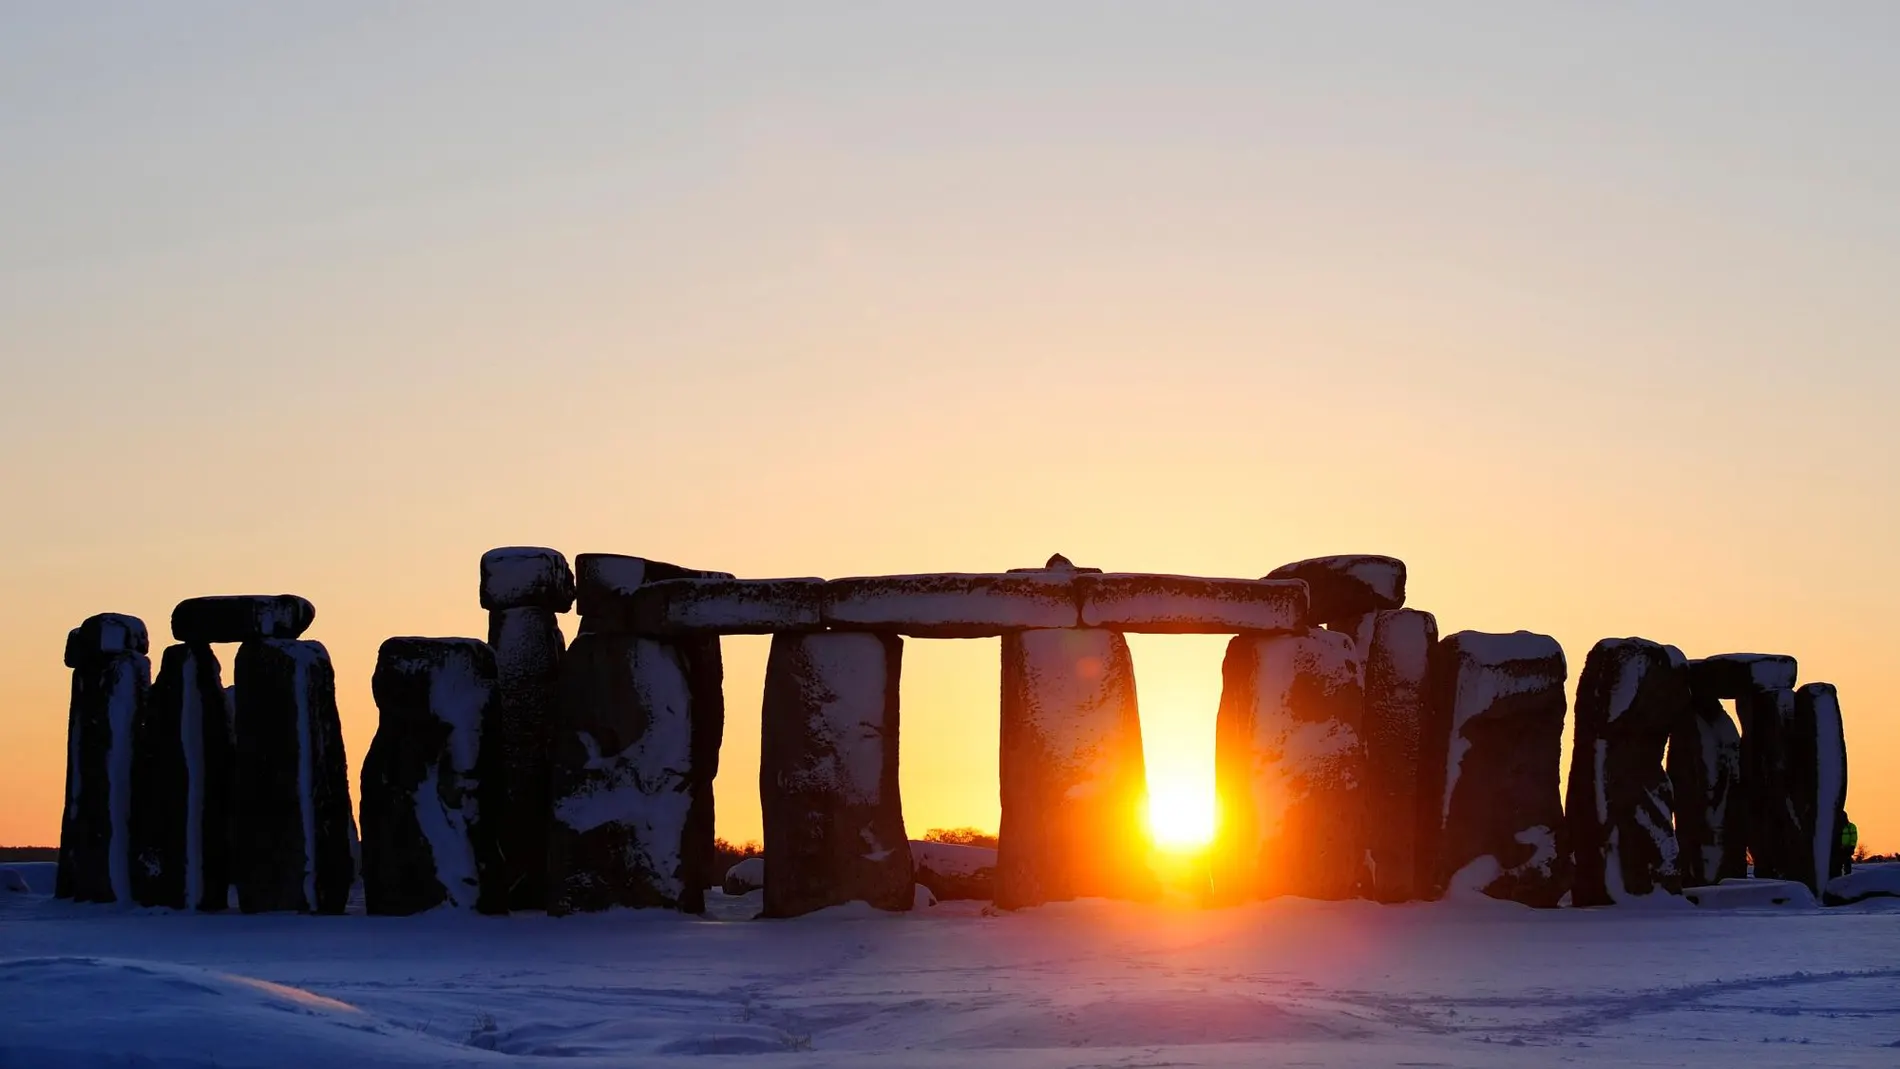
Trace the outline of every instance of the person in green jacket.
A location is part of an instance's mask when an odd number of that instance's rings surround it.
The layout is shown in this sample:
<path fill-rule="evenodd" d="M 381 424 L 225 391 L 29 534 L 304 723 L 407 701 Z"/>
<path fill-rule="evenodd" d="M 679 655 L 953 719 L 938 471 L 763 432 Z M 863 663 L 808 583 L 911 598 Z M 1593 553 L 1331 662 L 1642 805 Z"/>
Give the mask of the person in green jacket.
<path fill-rule="evenodd" d="M 1843 875 L 1851 872 L 1854 855 L 1857 851 L 1858 839 L 1857 829 L 1843 810 L 1840 816 L 1841 831 L 1831 875 Z"/>

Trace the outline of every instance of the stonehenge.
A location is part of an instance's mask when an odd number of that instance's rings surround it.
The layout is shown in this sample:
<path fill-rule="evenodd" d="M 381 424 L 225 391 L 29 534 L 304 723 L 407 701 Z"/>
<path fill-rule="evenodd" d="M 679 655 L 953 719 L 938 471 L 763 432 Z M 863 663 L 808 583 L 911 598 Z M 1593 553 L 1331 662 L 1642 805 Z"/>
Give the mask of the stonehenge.
<path fill-rule="evenodd" d="M 1588 652 L 1570 704 L 1566 655 L 1554 638 L 1529 632 L 1440 634 L 1435 615 L 1406 605 L 1405 563 L 1369 554 L 1308 558 L 1251 579 L 1103 571 L 1055 554 L 1044 565 L 996 572 L 752 579 L 630 555 L 505 546 L 481 555 L 478 605 L 488 614 L 486 639 L 394 637 L 381 644 L 371 682 L 379 723 L 360 770 L 360 839 L 329 651 L 305 636 L 317 613 L 295 594 L 194 597 L 177 603 L 155 681 L 144 623 L 126 614 L 99 613 L 68 632 L 68 761 L 56 891 L 64 899 L 209 911 L 345 913 L 360 876 L 362 911 L 400 916 L 435 909 L 566 914 L 630 907 L 700 913 L 725 872 L 715 871 L 713 789 L 725 727 L 724 635 L 771 635 L 760 709 L 763 917 L 788 918 L 854 902 L 898 912 L 935 899 L 980 896 L 1012 910 L 1076 898 L 1150 899 L 1162 893 L 1147 827 L 1147 759 L 1129 634 L 1229 634 L 1214 731 L 1217 832 L 1202 861 L 1208 900 L 1223 904 L 1287 896 L 1397 903 L 1477 893 L 1537 907 L 1608 906 L 1653 893 L 1709 899 L 1708 884 L 1750 876 L 1791 881 L 1828 901 L 1848 782 L 1846 735 L 1834 687 L 1800 680 L 1793 656 L 1729 652 L 1693 660 L 1657 640 L 1605 638 Z M 904 640 L 996 638 L 1000 655 L 998 847 L 977 861 L 908 839 L 899 777 Z M 213 646 L 237 644 L 231 687 Z M 1565 730 L 1571 741 L 1567 788 L 1559 790 Z M 570 645 L 559 616 L 579 608 Z"/>

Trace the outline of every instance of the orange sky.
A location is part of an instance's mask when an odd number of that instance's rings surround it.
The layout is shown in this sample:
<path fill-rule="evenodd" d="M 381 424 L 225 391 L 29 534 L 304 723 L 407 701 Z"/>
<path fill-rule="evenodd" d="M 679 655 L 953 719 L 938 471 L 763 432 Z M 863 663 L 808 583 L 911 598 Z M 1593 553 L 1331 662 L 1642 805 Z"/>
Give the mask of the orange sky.
<path fill-rule="evenodd" d="M 478 555 L 502 543 L 633 553 L 756 576 L 1004 569 L 1063 554 L 1102 568 L 1248 576 L 1320 552 L 1389 552 L 1410 562 L 1412 604 L 1437 612 L 1441 629 L 1544 630 L 1563 640 L 1575 674 L 1596 638 L 1643 634 L 1697 655 L 1739 649 L 1795 653 L 1805 678 L 1839 685 L 1851 749 L 1849 809 L 1871 848 L 1900 848 L 1900 726 L 1892 719 L 1900 440 L 1894 429 L 1900 228 L 1896 74 L 1872 25 L 1615 14 L 1581 28 L 1567 17 L 1274 16 L 1188 7 L 1177 17 L 884 13 L 733 22 L 605 9 L 557 27 L 495 11 L 471 18 L 259 12 L 214 24 L 147 16 L 0 15 L 0 468 L 0 843 L 54 842 L 63 769 L 65 629 L 98 610 L 134 612 L 162 633 L 172 603 L 190 594 L 288 590 L 311 598 L 338 669 L 346 744 L 359 761 L 375 729 L 367 685 L 377 643 L 393 634 L 480 635 Z M 912 641 L 905 655 L 903 779 L 910 827 L 996 822 L 997 643 Z M 1220 639 L 1136 638 L 1134 648 L 1150 764 L 1157 780 L 1209 782 Z M 765 639 L 727 641 L 729 725 L 718 794 L 724 835 L 757 835 L 757 713 Z"/>

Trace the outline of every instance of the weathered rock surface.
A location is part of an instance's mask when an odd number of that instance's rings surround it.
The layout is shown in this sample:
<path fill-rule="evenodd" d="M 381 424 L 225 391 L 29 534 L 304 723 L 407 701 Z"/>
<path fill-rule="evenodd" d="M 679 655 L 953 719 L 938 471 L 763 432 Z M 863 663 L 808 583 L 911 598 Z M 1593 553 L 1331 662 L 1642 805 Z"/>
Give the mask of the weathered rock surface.
<path fill-rule="evenodd" d="M 893 912 L 911 909 L 913 898 L 912 863 L 904 827 L 898 776 L 899 733 L 898 700 L 903 640 L 892 635 L 836 632 L 775 635 L 765 682 L 760 780 L 765 849 L 765 916 L 791 917 L 854 900 Z"/>
<path fill-rule="evenodd" d="M 540 606 L 491 611 L 487 641 L 495 658 L 497 706 L 490 743 L 492 750 L 488 785 L 499 809 L 488 817 L 499 857 L 497 878 L 504 900 L 495 907 L 516 910 L 545 908 L 548 864 L 548 836 L 552 819 L 549 750 L 560 690 L 560 672 L 565 643 L 555 611 Z"/>
<path fill-rule="evenodd" d="M 630 629 L 637 633 L 666 637 L 696 634 L 767 634 L 785 631 L 809 631 L 821 629 L 826 582 L 817 578 L 796 578 L 747 580 L 716 578 L 663 580 L 640 587 L 629 600 Z"/>
<path fill-rule="evenodd" d="M 578 585 L 578 610 L 584 618 L 583 630 L 635 631 L 632 619 L 634 597 L 647 585 L 679 579 L 733 579 L 731 573 L 688 568 L 669 563 L 635 556 L 603 553 L 582 553 L 575 560 Z"/>
<path fill-rule="evenodd" d="M 171 630 L 177 641 L 184 643 L 236 643 L 263 638 L 296 639 L 314 623 L 315 609 L 311 602 L 295 594 L 208 596 L 185 599 L 174 608 L 171 618 Z"/>
<path fill-rule="evenodd" d="M 1588 654 L 1579 684 L 1565 814 L 1574 858 L 1572 905 L 1605 905 L 1658 892 L 1679 894 L 1683 883 L 1678 866 L 1678 845 L 1672 821 L 1672 791 L 1662 763 L 1672 727 L 1692 715 L 1690 672 L 1679 650 L 1643 638 L 1603 639 Z"/>
<path fill-rule="evenodd" d="M 149 697 L 150 668 L 143 622 L 122 614 L 104 614 L 90 618 L 69 634 L 65 659 L 73 668 L 67 743 L 66 787 L 55 895 L 84 902 L 128 902 L 132 900 L 130 815 L 133 802 L 131 776 L 135 726 Z"/>
<path fill-rule="evenodd" d="M 1276 568 L 1264 578 L 1271 580 L 1303 580 L 1309 586 L 1309 609 L 1304 622 L 1322 624 L 1355 618 L 1372 612 L 1403 607 L 1405 599 L 1406 569 L 1404 562 L 1392 557 L 1364 554 L 1349 554 L 1321 557 L 1295 562 Z"/>
<path fill-rule="evenodd" d="M 1493 634 L 1465 631 L 1444 638 L 1434 650 L 1432 720 L 1423 734 L 1422 785 L 1427 795 L 1439 798 L 1430 851 L 1436 858 L 1437 890 L 1474 891 L 1539 907 L 1555 907 L 1571 883 L 1571 859 L 1559 785 L 1560 759 L 1567 701 L 1564 686 L 1567 671 L 1562 648 L 1552 637 L 1526 632 Z"/>
<path fill-rule="evenodd" d="M 138 617 L 116 613 L 103 613 L 90 617 L 69 632 L 65 649 L 64 662 L 66 667 L 75 669 L 85 665 L 98 663 L 102 656 L 117 653 L 148 654 L 149 638 L 145 624 Z"/>
<path fill-rule="evenodd" d="M 220 663 L 207 644 L 176 644 L 164 650 L 160 670 L 134 728 L 131 826 L 133 899 L 141 905 L 220 911 L 227 907 L 231 878 L 229 843 L 236 739 L 224 693 Z"/>
<path fill-rule="evenodd" d="M 1689 667 L 1693 686 L 1698 693 L 1714 699 L 1740 699 L 1755 691 L 1775 689 L 1793 689 L 1796 684 L 1798 665 L 1794 657 L 1784 655 L 1751 653 L 1727 653 L 1689 661 Z"/>
<path fill-rule="evenodd" d="M 487 551 L 481 558 L 480 577 L 480 603 L 483 610 L 494 611 L 532 607 L 565 613 L 574 604 L 575 579 L 566 559 L 559 551 L 543 547 L 502 547 Z"/>
<path fill-rule="evenodd" d="M 832 627 L 924 637 L 988 637 L 1025 629 L 1076 627 L 1079 618 L 1068 573 L 1043 571 L 995 574 L 954 573 L 833 579 L 827 585 L 823 623 Z"/>
<path fill-rule="evenodd" d="M 703 909 L 704 867 L 711 857 L 695 840 L 695 828 L 710 827 L 710 815 L 695 816 L 694 805 L 706 798 L 712 771 L 694 768 L 694 710 L 688 657 L 678 645 L 619 633 L 582 632 L 561 661 L 560 698 L 551 751 L 553 816 L 548 852 L 550 914 L 596 911 L 614 907 Z"/>
<path fill-rule="evenodd" d="M 1366 765 L 1366 838 L 1371 860 L 1371 892 L 1375 900 L 1398 903 L 1420 897 L 1432 881 L 1422 868 L 1419 842 L 1424 814 L 1435 814 L 1437 798 L 1423 805 L 1419 773 L 1422 731 L 1429 717 L 1431 652 L 1438 639 L 1434 616 L 1412 608 L 1371 613 L 1355 645 L 1363 665 L 1364 709 L 1362 728 Z"/>
<path fill-rule="evenodd" d="M 1848 782 L 1847 753 L 1837 692 L 1831 683 L 1810 683 L 1795 691 L 1795 711 L 1786 742 L 1789 756 L 1787 782 L 1799 834 L 1799 851 L 1790 851 L 1791 870 L 1786 875 L 1821 895 L 1838 872 L 1833 863 L 1840 837 Z"/>
<path fill-rule="evenodd" d="M 970 845 L 912 840 L 910 846 L 916 882 L 928 888 L 938 900 L 994 900 L 999 853 L 994 849 Z"/>
<path fill-rule="evenodd" d="M 1053 629 L 1011 633 L 1003 636 L 1000 773 L 1001 807 L 995 902 L 1006 910 L 1078 897 L 1148 898 L 1157 890 L 1148 862 L 1145 767 L 1133 664 L 1125 638 L 1119 632 L 1089 629 Z"/>
<path fill-rule="evenodd" d="M 1105 574 L 1078 574 L 1074 582 L 1082 626 L 1126 632 L 1184 634 L 1299 630 L 1307 608 L 1307 589 L 1298 581 L 1229 579 L 1137 573 L 1109 573 Z"/>
<path fill-rule="evenodd" d="M 1361 735 L 1363 704 L 1358 653 L 1347 636 L 1314 630 L 1298 634 L 1238 636 L 1229 643 L 1223 666 L 1223 689 L 1216 727 L 1216 781 L 1219 812 L 1212 881 L 1215 899 L 1228 902 L 1285 895 L 1338 900 L 1358 895 L 1366 880 L 1367 839 L 1364 825 L 1365 751 Z"/>
<path fill-rule="evenodd" d="M 1738 728 L 1717 699 L 1695 692 L 1689 706 L 1671 732 L 1666 766 L 1673 800 L 1682 882 L 1685 887 L 1710 885 L 1747 876 L 1743 814 L 1741 738 Z"/>
<path fill-rule="evenodd" d="M 365 758 L 361 775 L 362 869 L 366 912 L 404 916 L 441 906 L 499 912 L 507 900 L 493 834 L 486 821 L 501 808 L 484 802 L 484 777 L 494 757 L 486 752 L 499 711 L 494 657 L 486 644 L 473 639 L 397 637 L 380 646 L 371 688 L 380 714 L 377 732 Z"/>
<path fill-rule="evenodd" d="M 343 912 L 355 877 L 352 853 L 354 815 L 350 797 L 348 767 L 336 704 L 334 672 L 325 646 L 315 641 L 263 639 L 241 644 L 235 661 L 237 761 L 232 803 L 234 880 L 243 912 L 296 911 L 333 914 Z"/>
<path fill-rule="evenodd" d="M 1747 805 L 1747 848 L 1754 861 L 1753 874 L 1756 878 L 1795 879 L 1802 868 L 1801 859 L 1806 849 L 1790 781 L 1789 748 L 1796 712 L 1795 692 L 1790 689 L 1779 687 L 1746 691 L 1735 703 L 1742 726 L 1743 788 Z"/>

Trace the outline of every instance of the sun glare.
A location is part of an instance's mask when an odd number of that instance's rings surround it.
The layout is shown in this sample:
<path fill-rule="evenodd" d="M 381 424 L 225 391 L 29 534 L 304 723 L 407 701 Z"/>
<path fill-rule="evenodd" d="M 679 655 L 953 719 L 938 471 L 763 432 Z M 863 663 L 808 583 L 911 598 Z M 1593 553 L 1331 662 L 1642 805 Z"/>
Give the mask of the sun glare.
<path fill-rule="evenodd" d="M 1191 850 L 1207 845 L 1212 839 L 1214 831 L 1214 800 L 1211 788 L 1205 783 L 1168 783 L 1159 785 L 1151 785 L 1148 802 L 1148 828 L 1157 847 L 1169 850 Z"/>

